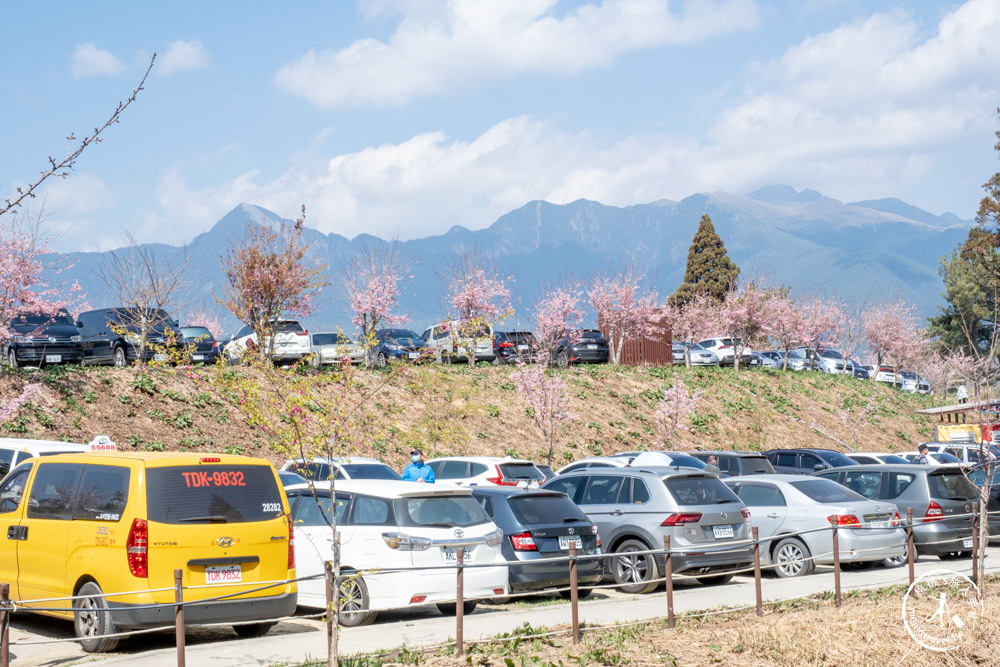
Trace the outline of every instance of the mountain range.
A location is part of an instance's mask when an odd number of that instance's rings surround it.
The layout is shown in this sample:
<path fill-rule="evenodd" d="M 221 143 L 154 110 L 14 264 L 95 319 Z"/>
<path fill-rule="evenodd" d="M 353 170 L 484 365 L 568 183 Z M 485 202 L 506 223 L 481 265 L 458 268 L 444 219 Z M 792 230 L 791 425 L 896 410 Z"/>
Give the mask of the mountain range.
<path fill-rule="evenodd" d="M 771 286 L 789 286 L 795 295 L 821 294 L 859 306 L 904 299 L 914 304 L 923 316 L 932 316 L 943 301 L 938 259 L 959 245 L 974 222 L 951 214 L 934 215 L 894 198 L 844 203 L 815 192 L 775 184 L 743 196 L 717 192 L 624 207 L 583 200 L 561 205 L 536 200 L 501 216 L 491 226 L 475 231 L 457 225 L 440 235 L 399 242 L 401 253 L 411 268 L 401 294 L 399 311 L 408 314 L 417 333 L 447 315 L 444 270 L 463 248 L 475 247 L 508 276 L 516 313 L 505 324 L 511 328 L 532 326 L 532 306 L 544 287 L 577 279 L 586 284 L 595 273 L 630 267 L 644 274 L 644 285 L 666 298 L 683 280 L 689 247 L 702 215 L 708 213 L 731 258 L 741 269 L 741 277 L 758 277 Z M 256 205 L 240 204 L 184 248 L 155 243 L 142 247 L 160 262 L 186 266 L 185 284 L 172 306 L 177 317 L 196 309 L 214 311 L 225 326 L 235 329 L 238 323 L 213 300 L 224 291 L 225 280 L 220 260 L 251 224 L 275 225 L 282 218 Z M 325 288 L 306 324 L 312 331 L 340 327 L 349 332 L 354 331 L 339 284 L 352 255 L 378 240 L 366 234 L 351 239 L 305 227 L 309 261 L 328 266 L 330 286 Z M 68 253 L 69 267 L 57 281 L 78 280 L 93 307 L 111 305 L 116 299 L 101 276 L 109 253 Z"/>

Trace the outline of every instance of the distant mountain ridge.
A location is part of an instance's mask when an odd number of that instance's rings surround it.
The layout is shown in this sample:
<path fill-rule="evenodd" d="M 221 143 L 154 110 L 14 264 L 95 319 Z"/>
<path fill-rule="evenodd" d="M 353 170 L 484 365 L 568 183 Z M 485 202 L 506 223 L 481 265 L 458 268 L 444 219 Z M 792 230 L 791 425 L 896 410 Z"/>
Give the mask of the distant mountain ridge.
<path fill-rule="evenodd" d="M 663 300 L 682 282 L 688 250 L 702 214 L 708 214 L 743 277 L 760 276 L 770 285 L 789 285 L 797 295 L 821 293 L 856 303 L 872 303 L 903 298 L 913 302 L 925 316 L 933 315 L 942 301 L 938 259 L 964 239 L 973 222 L 948 213 L 938 216 L 891 198 L 845 204 L 813 190 L 798 190 L 778 184 L 742 196 L 721 192 L 695 194 L 678 201 L 664 200 L 618 208 L 583 199 L 561 205 L 535 200 L 503 215 L 487 228 L 473 231 L 457 225 L 444 234 L 401 242 L 403 254 L 413 262 L 412 278 L 403 288 L 400 311 L 408 314 L 417 333 L 446 315 L 446 288 L 438 276 L 459 249 L 472 246 L 493 257 L 501 271 L 512 275 L 516 314 L 506 325 L 530 327 L 533 319 L 532 306 L 544 287 L 575 277 L 585 283 L 597 272 L 629 265 L 645 273 L 647 286 L 656 289 Z M 282 218 L 252 204 L 240 204 L 183 249 L 156 243 L 149 246 L 166 261 L 179 262 L 187 257 L 189 278 L 176 308 L 178 315 L 195 308 L 215 310 L 228 327 L 237 323 L 215 303 L 214 296 L 223 294 L 225 282 L 219 258 L 241 237 L 248 224 L 273 224 Z M 307 323 L 312 330 L 340 327 L 353 332 L 345 301 L 338 293 L 337 283 L 350 257 L 375 238 L 364 234 L 350 240 L 338 234 L 323 234 L 307 226 L 305 237 L 310 244 L 308 261 L 327 264 L 332 285 L 324 291 Z M 100 253 L 71 253 L 68 259 L 76 265 L 59 277 L 79 280 L 93 306 L 111 305 L 100 275 Z"/>

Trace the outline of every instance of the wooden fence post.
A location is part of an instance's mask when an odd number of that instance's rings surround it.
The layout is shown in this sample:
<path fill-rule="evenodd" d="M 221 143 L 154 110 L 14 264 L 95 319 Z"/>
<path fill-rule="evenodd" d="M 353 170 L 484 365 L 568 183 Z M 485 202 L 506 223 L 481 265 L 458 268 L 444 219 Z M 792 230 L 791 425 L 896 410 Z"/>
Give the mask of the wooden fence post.
<path fill-rule="evenodd" d="M 174 569 L 175 589 L 175 602 L 177 603 L 175 611 L 175 631 L 177 651 L 177 661 L 178 667 L 185 667 L 185 640 L 184 617 L 183 595 L 182 578 L 183 573 L 181 569 Z"/>
<path fill-rule="evenodd" d="M 752 526 L 752 532 L 754 560 L 755 593 L 756 599 L 756 615 L 759 617 L 763 615 L 762 600 L 762 589 L 759 544 L 759 531 L 757 526 Z"/>
<path fill-rule="evenodd" d="M 675 628 L 673 596 L 672 571 L 672 567 L 670 545 L 670 535 L 664 535 L 663 539 L 665 554 L 665 583 L 668 611 L 668 627 Z"/>

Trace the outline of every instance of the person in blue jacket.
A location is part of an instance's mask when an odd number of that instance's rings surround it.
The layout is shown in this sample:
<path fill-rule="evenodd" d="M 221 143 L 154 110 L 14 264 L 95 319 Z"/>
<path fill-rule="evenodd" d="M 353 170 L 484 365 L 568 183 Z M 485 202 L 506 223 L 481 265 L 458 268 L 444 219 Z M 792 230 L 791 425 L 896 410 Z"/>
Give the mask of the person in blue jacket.
<path fill-rule="evenodd" d="M 429 483 L 435 483 L 435 478 L 434 473 L 432 468 L 424 462 L 422 449 L 415 449 L 411 451 L 412 463 L 408 464 L 403 470 L 401 478 L 404 481 L 411 481 Z"/>

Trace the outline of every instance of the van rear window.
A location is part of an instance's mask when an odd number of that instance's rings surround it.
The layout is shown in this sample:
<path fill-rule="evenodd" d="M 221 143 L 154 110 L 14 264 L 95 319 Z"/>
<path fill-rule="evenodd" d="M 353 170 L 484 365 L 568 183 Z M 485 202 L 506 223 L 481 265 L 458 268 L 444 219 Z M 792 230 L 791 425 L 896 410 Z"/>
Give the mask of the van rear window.
<path fill-rule="evenodd" d="M 169 524 L 198 523 L 243 523 L 273 519 L 283 514 L 282 496 L 271 468 L 263 465 L 194 465 L 146 468 L 148 520 Z"/>
<path fill-rule="evenodd" d="M 744 474 L 768 474 L 773 472 L 773 469 L 766 457 L 760 456 L 754 457 L 741 457 L 741 463 Z"/>

